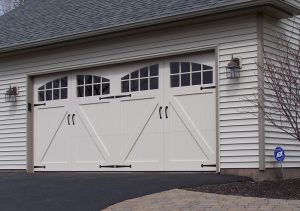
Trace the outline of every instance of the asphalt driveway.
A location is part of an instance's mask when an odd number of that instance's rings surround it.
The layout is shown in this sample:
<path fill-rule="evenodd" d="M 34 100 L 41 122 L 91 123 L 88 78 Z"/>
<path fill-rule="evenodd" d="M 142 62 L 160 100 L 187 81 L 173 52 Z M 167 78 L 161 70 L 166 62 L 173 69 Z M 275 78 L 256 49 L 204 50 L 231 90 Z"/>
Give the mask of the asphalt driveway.
<path fill-rule="evenodd" d="M 248 178 L 220 175 L 212 173 L 160 173 L 154 172 L 152 173 L 37 173 L 33 174 L 21 173 L 0 173 L 0 210 L 7 211 L 62 211 L 98 211 L 108 206 L 125 200 L 159 192 L 171 189 L 185 187 L 183 188 L 199 186 L 203 184 L 218 184 L 244 180 Z"/>

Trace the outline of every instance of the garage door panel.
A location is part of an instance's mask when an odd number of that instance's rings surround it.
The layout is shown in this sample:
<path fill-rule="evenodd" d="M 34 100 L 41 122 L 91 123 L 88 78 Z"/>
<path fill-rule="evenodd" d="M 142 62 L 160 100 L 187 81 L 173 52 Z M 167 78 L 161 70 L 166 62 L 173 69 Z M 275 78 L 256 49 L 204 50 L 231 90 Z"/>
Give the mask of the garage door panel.
<path fill-rule="evenodd" d="M 69 106 L 68 102 L 70 101 L 70 87 L 69 74 L 58 74 L 54 75 L 50 75 L 39 77 L 34 79 L 33 91 L 34 90 L 33 96 L 34 126 L 34 166 L 36 166 L 36 171 L 50 171 L 71 170 L 71 152 L 70 145 L 71 131 L 69 127 Z"/>
<path fill-rule="evenodd" d="M 57 107 L 43 108 L 38 109 L 39 114 L 35 121 L 40 122 L 40 124 L 36 124 L 35 140 L 39 140 L 38 141 L 35 146 L 35 156 L 34 158 L 36 166 L 42 166 L 46 165 L 47 170 L 51 170 L 52 165 L 53 170 L 63 168 L 69 168 L 68 165 L 70 165 L 70 154 L 71 152 L 69 147 L 70 143 L 70 131 L 68 127 L 68 119 L 67 121 L 68 112 L 64 106 Z M 48 123 L 42 123 L 46 119 Z"/>
<path fill-rule="evenodd" d="M 126 152 L 125 162 L 162 162 L 163 156 L 163 140 L 159 134 L 150 134 L 144 133 L 146 134 L 141 134 L 140 139 L 140 140 L 134 143 L 128 152 L 127 154 Z M 126 135 L 124 138 L 127 139 Z"/>
<path fill-rule="evenodd" d="M 170 139 L 173 140 L 169 142 L 169 147 L 168 145 L 169 153 L 169 161 L 172 162 L 183 161 L 181 162 L 200 161 L 205 161 L 209 160 L 207 155 L 202 149 L 199 145 L 197 141 L 191 133 L 187 133 L 183 131 L 181 132 L 175 132 L 171 134 L 170 135 Z"/>
<path fill-rule="evenodd" d="M 101 150 L 104 157 L 108 157 L 110 153 L 109 154 L 110 149 L 115 148 L 115 143 L 110 140 L 106 140 L 104 137 L 116 136 L 116 131 L 120 127 L 114 114 L 116 113 L 114 105 L 108 103 L 106 104 L 102 104 L 82 105 L 76 109 L 76 113 L 77 113 L 81 124 L 77 131 L 83 130 L 88 132 L 91 138 L 95 143 L 97 147 Z"/>
<path fill-rule="evenodd" d="M 188 95 L 190 96 L 181 97 L 184 99 L 179 100 L 179 98 L 174 99 L 170 100 L 170 104 L 171 112 L 169 122 L 169 133 L 180 131 L 189 132 L 194 138 L 199 146 L 207 153 L 211 156 L 213 155 L 215 150 L 214 147 L 214 142 L 211 143 L 212 135 L 215 135 L 215 132 L 211 133 L 215 128 L 215 115 L 214 115 L 208 111 L 206 112 L 205 110 L 201 111 L 203 104 L 208 104 L 206 103 L 210 101 L 205 101 L 204 99 L 200 98 L 196 95 Z M 193 103 L 186 98 L 195 98 Z M 174 120 L 170 118 L 175 117 Z"/>
<path fill-rule="evenodd" d="M 73 158 L 75 163 L 73 164 L 73 168 L 77 169 L 78 168 L 88 170 L 99 171 L 99 165 L 106 165 L 115 163 L 115 158 L 119 155 L 120 151 L 118 147 L 120 140 L 120 134 L 116 132 L 119 127 L 119 123 L 117 118 L 118 114 L 115 104 L 111 103 L 94 103 L 92 104 L 83 104 L 76 107 L 75 112 L 77 117 L 76 120 L 76 126 L 74 130 L 73 144 L 74 152 Z M 84 169 L 86 165 L 87 169 Z"/>
<path fill-rule="evenodd" d="M 93 126 L 88 120 L 86 116 L 83 112 L 79 111 L 76 111 L 76 127 L 74 127 L 75 131 L 74 136 L 75 134 L 76 138 L 72 138 L 74 146 L 73 155 L 74 161 L 76 164 L 83 163 L 95 163 L 95 167 L 99 162 L 103 162 L 106 161 L 109 155 L 109 153 L 103 142 L 103 141 L 99 136 Z"/>
<path fill-rule="evenodd" d="M 136 94 L 130 99 L 120 101 L 121 105 L 121 121 L 122 129 L 121 127 L 122 145 L 122 154 L 121 161 L 123 162 L 132 164 L 132 170 L 139 170 L 135 164 L 138 163 L 140 167 L 143 162 L 145 166 L 155 166 L 155 170 L 162 170 L 163 160 L 163 124 L 159 115 L 159 105 L 161 98 L 161 92 L 154 92 L 143 97 Z"/>
<path fill-rule="evenodd" d="M 214 155 L 213 151 L 210 146 L 206 144 L 207 140 L 203 136 L 202 134 L 192 121 L 190 116 L 186 115 L 179 106 L 174 106 L 171 104 L 170 106 L 169 129 L 167 133 L 166 147 L 167 151 L 166 158 L 166 166 L 174 170 L 177 163 L 177 170 L 182 169 L 182 163 L 186 163 L 186 166 L 190 165 L 193 163 L 198 162 L 198 167 L 194 170 L 199 170 L 202 163 L 212 159 Z"/>
<path fill-rule="evenodd" d="M 128 135 L 123 135 L 122 138 L 124 141 L 124 148 L 122 159 L 125 163 L 130 163 L 133 170 L 140 170 L 136 164 L 144 164 L 144 168 L 148 168 L 148 170 L 163 170 L 163 140 L 162 131 L 157 130 L 159 126 L 163 126 L 159 124 L 155 124 L 152 122 L 158 122 L 154 119 L 150 117 L 146 124 L 137 130 L 138 132 Z M 151 113 L 154 114 L 155 112 Z"/>
<path fill-rule="evenodd" d="M 213 92 L 201 92 L 201 93 L 185 95 L 186 96 L 175 96 L 172 102 L 172 107 L 185 123 L 186 128 L 188 128 L 191 133 L 195 134 L 195 137 L 198 137 L 199 142 L 199 146 L 203 148 L 205 152 L 210 152 L 210 154 L 214 154 L 215 148 L 215 141 L 208 141 L 210 140 L 214 140 L 215 134 L 216 122 L 215 117 L 216 119 L 215 110 L 215 96 Z M 183 127 L 174 128 L 175 125 L 173 121 L 172 126 L 172 131 L 180 130 L 180 128 L 183 129 L 185 128 Z"/>
<path fill-rule="evenodd" d="M 166 170 L 190 170 L 205 171 L 209 169 L 203 169 L 200 165 L 205 164 L 216 165 L 216 131 L 215 88 L 214 61 L 208 55 L 194 56 L 183 58 L 177 58 L 167 61 L 166 69 L 167 77 L 165 77 L 165 88 L 164 97 L 167 108 L 168 118 L 165 123 L 167 132 L 166 137 Z"/>
<path fill-rule="evenodd" d="M 107 166 L 116 164 L 116 159 L 120 153 L 119 145 L 120 143 L 120 123 L 119 119 L 120 113 L 119 105 L 115 103 L 114 96 L 119 90 L 116 89 L 116 79 L 113 75 L 116 73 L 109 73 L 110 68 L 100 68 L 96 70 L 86 71 L 79 71 L 73 74 L 72 78 L 73 82 L 72 101 L 73 112 L 76 116 L 76 124 L 73 130 L 72 144 L 73 158 L 73 170 L 90 171 L 101 171 L 114 170 L 109 168 L 99 168 L 100 165 Z"/>
<path fill-rule="evenodd" d="M 155 99 L 134 99 L 132 100 L 122 101 L 121 104 L 121 118 L 122 134 L 140 134 L 144 128 L 153 117 L 154 121 L 160 123 L 159 114 L 158 110 L 159 102 Z M 149 132 L 155 132 L 162 131 L 161 124 L 155 124 L 157 125 L 152 125 Z"/>
<path fill-rule="evenodd" d="M 39 157 L 42 161 L 43 156 L 44 157 L 52 143 L 55 142 L 56 138 L 62 138 L 58 136 L 66 133 L 61 133 L 61 131 L 65 129 L 63 124 L 66 120 L 67 112 L 63 107 L 61 108 L 55 108 L 39 109 L 39 117 L 37 120 L 49 119 L 47 120 L 48 128 L 43 125 L 41 125 L 37 126 L 37 138 L 40 140 L 39 145 Z"/>

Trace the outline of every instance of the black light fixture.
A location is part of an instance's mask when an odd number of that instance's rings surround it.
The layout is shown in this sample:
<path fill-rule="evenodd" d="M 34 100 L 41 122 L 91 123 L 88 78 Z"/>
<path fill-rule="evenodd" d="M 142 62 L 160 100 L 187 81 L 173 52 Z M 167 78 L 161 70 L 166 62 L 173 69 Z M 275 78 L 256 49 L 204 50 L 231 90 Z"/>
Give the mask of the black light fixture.
<path fill-rule="evenodd" d="M 233 79 L 235 78 L 239 78 L 240 76 L 241 67 L 241 63 L 240 58 L 234 58 L 232 55 L 232 58 L 230 62 L 228 64 L 226 68 L 226 72 L 227 78 Z"/>
<path fill-rule="evenodd" d="M 15 102 L 17 101 L 17 97 L 19 93 L 18 91 L 18 87 L 17 86 L 13 86 L 13 87 L 10 85 L 8 90 L 6 91 L 5 96 L 5 102 Z"/>

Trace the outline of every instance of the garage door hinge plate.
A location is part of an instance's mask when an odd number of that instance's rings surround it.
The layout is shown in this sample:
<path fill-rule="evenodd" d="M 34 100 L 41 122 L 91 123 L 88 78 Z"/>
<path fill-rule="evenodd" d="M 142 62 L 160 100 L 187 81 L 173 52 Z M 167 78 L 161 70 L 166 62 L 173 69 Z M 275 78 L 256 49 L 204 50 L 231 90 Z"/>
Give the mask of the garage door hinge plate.
<path fill-rule="evenodd" d="M 45 165 L 43 166 L 34 166 L 34 168 L 44 168 L 45 170 L 46 166 Z"/>
<path fill-rule="evenodd" d="M 99 165 L 99 168 L 130 168 L 133 166 L 131 165 Z"/>

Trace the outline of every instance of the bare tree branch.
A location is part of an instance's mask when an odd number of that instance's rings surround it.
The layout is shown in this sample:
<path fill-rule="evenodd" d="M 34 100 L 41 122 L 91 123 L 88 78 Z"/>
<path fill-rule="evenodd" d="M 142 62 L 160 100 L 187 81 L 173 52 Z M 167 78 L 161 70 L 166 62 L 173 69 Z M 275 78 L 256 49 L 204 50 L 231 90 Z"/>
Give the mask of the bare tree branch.
<path fill-rule="evenodd" d="M 293 35 L 289 36 L 281 33 L 275 41 L 277 48 L 264 55 L 264 60 L 263 64 L 257 64 L 258 68 L 258 71 L 262 71 L 264 75 L 263 83 L 265 87 L 259 87 L 259 93 L 263 93 L 262 96 L 257 97 L 255 100 L 251 100 L 262 112 L 265 117 L 265 120 L 278 129 L 296 139 L 300 142 L 300 130 L 299 126 L 300 118 L 300 47 L 299 38 L 294 38 Z M 294 26 L 295 34 L 299 33 L 299 27 Z M 261 101 L 257 100 L 260 98 L 264 99 Z"/>

